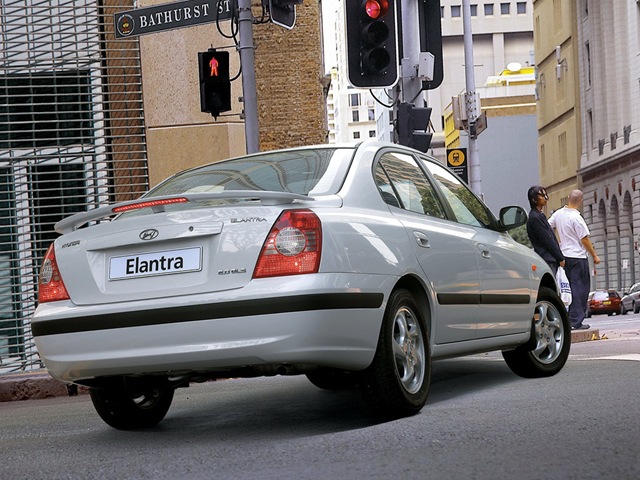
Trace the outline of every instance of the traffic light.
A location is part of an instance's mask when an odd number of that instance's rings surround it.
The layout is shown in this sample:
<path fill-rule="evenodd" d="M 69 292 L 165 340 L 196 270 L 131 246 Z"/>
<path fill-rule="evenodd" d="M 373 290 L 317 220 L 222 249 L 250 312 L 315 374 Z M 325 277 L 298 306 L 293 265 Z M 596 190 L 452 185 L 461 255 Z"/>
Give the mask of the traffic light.
<path fill-rule="evenodd" d="M 428 107 L 416 107 L 408 103 L 401 103 L 398 107 L 395 129 L 397 137 L 397 143 L 413 148 L 422 152 L 426 152 L 430 145 L 433 134 L 427 131 L 432 109 Z"/>
<path fill-rule="evenodd" d="M 209 113 L 216 119 L 222 111 L 223 112 L 231 110 L 231 85 L 229 71 L 229 52 L 210 49 L 207 52 L 198 52 L 201 109 L 202 112 Z"/>
<path fill-rule="evenodd" d="M 354 87 L 365 88 L 376 88 L 393 86 L 398 80 L 398 48 L 396 32 L 396 0 L 345 0 L 345 14 L 348 74 L 349 81 Z"/>
<path fill-rule="evenodd" d="M 433 79 L 428 81 L 423 81 L 423 88 L 428 90 L 437 88 L 442 82 L 444 77 L 443 64 L 442 39 L 441 26 L 441 4 L 440 0 L 419 0 L 420 4 L 418 9 L 419 19 L 420 47 L 420 51 L 425 52 L 429 52 L 434 55 L 434 70 Z"/>
<path fill-rule="evenodd" d="M 303 0 L 269 0 L 268 5 L 270 17 L 272 22 L 288 29 L 293 29 L 296 19 L 296 5 L 301 4 Z"/>

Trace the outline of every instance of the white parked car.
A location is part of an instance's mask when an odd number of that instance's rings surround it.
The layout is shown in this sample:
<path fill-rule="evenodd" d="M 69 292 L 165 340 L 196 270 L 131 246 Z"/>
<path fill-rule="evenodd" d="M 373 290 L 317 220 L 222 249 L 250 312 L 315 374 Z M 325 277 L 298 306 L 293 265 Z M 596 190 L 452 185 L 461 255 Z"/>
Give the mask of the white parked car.
<path fill-rule="evenodd" d="M 570 347 L 570 326 L 550 268 L 532 250 L 514 241 L 506 231 L 526 222 L 526 214 L 521 207 L 504 207 L 499 220 L 452 172 L 420 152 L 389 143 L 365 142 L 355 145 L 323 145 L 256 154 L 190 169 L 168 179 L 140 198 L 67 217 L 55 226 L 62 235 L 51 245 L 44 259 L 39 284 L 39 304 L 31 323 L 38 350 L 52 377 L 89 387 L 96 410 L 106 423 L 118 429 L 150 427 L 164 419 L 176 388 L 212 378 L 302 374 L 320 388 L 359 387 L 375 413 L 393 417 L 417 413 L 427 401 L 432 360 L 500 349 L 511 370 L 525 378 L 555 375 L 566 362 Z"/>

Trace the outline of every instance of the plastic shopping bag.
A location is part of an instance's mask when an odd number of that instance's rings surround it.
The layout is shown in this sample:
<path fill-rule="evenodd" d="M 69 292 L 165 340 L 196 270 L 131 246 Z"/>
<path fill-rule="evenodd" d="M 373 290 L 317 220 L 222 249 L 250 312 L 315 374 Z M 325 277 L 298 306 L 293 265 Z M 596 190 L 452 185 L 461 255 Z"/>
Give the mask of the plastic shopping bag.
<path fill-rule="evenodd" d="M 556 275 L 556 281 L 559 288 L 560 297 L 565 306 L 568 308 L 572 301 L 572 296 L 570 284 L 566 274 L 564 268 L 559 266 Z"/>

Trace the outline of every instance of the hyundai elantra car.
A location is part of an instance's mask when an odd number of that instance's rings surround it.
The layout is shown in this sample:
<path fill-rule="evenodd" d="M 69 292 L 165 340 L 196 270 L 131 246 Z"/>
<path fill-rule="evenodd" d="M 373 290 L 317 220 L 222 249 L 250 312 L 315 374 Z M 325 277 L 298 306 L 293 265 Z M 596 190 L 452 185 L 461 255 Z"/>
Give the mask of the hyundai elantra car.
<path fill-rule="evenodd" d="M 393 144 L 369 141 L 353 145 L 324 145 L 259 153 L 186 170 L 162 182 L 139 199 L 105 206 L 70 216 L 55 225 L 60 235 L 46 252 L 39 279 L 39 303 L 31 324 L 37 348 L 50 374 L 62 381 L 87 386 L 100 418 L 116 429 L 152 427 L 166 416 L 176 388 L 209 379 L 274 375 L 305 375 L 317 388 L 359 388 L 374 413 L 390 417 L 414 414 L 424 406 L 429 390 L 432 360 L 499 350 L 510 368 L 522 377 L 543 377 L 558 373 L 566 362 L 570 347 L 570 326 L 551 270 L 531 249 L 514 241 L 507 231 L 526 223 L 526 212 L 518 206 L 504 207 L 497 219 L 474 192 L 445 167 L 423 153 Z"/>

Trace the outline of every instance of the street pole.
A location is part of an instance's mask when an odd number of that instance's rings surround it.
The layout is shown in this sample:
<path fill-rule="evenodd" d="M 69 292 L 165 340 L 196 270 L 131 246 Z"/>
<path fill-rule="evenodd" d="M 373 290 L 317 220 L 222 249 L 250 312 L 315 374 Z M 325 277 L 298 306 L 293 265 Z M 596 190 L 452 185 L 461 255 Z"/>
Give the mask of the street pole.
<path fill-rule="evenodd" d="M 246 150 L 248 154 L 255 153 L 260 151 L 259 142 L 259 130 L 257 106 L 257 99 L 254 54 L 253 23 L 253 15 L 251 9 L 251 0 L 238 0 L 239 42 L 239 50 L 242 74 L 243 97 L 242 98 L 244 106 L 243 111 L 245 122 L 245 130 Z"/>
<path fill-rule="evenodd" d="M 466 91 L 465 100 L 468 123 L 468 142 L 469 170 L 470 186 L 476 194 L 482 195 L 481 182 L 480 162 L 475 124 L 479 114 L 479 109 L 475 89 L 474 64 L 473 53 L 471 19 L 470 4 L 470 0 L 462 0 L 463 14 L 464 46 Z"/>
<path fill-rule="evenodd" d="M 415 0 L 399 0 L 401 13 L 402 49 L 401 69 L 402 101 L 412 103 L 417 107 L 424 107 L 424 98 L 421 94 L 422 88 L 422 82 L 418 76 L 418 68 L 420 52 L 419 14 L 418 9 L 419 2 Z"/>

